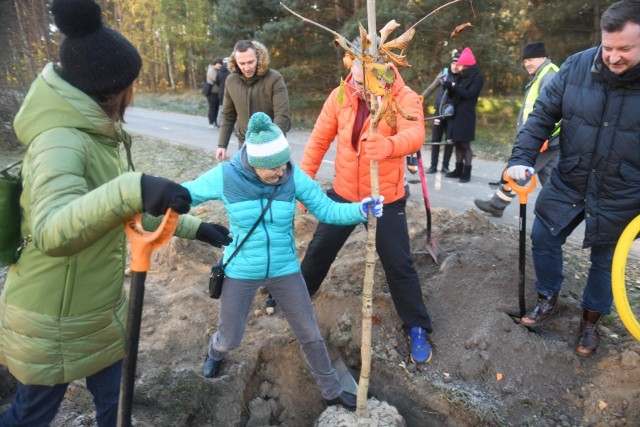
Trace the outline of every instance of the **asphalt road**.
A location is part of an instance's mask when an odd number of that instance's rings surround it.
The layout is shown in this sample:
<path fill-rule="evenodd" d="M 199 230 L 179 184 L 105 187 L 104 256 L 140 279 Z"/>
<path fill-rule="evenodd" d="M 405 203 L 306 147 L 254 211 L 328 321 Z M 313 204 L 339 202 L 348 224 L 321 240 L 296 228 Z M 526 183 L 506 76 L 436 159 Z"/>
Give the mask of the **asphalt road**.
<path fill-rule="evenodd" d="M 209 129 L 206 117 L 164 112 L 133 107 L 127 110 L 125 129 L 131 133 L 157 137 L 168 142 L 196 147 L 206 150 L 213 156 L 217 147 L 218 129 Z M 504 163 L 474 158 L 470 183 L 461 184 L 457 179 L 445 178 L 441 172 L 427 176 L 428 190 L 431 206 L 453 208 L 463 211 L 476 208 L 473 202 L 475 198 L 485 199 L 490 197 L 495 190 L 487 184 L 497 180 L 504 167 Z M 291 146 L 293 161 L 299 163 L 310 131 L 293 130 L 286 134 Z M 516 228 L 519 223 L 519 204 L 515 200 L 505 210 L 503 217 L 499 218 L 489 217 L 492 222 Z M 333 180 L 335 151 L 332 147 L 325 157 L 317 178 L 324 180 Z M 407 172 L 406 176 L 410 183 L 411 197 L 424 201 L 419 175 L 413 175 Z M 527 206 L 527 237 L 534 218 L 533 207 L 540 187 L 538 186 L 529 196 Z M 580 245 L 584 234 L 584 228 L 581 224 L 568 239 L 571 243 Z M 422 152 L 425 169 L 429 167 L 430 149 L 423 145 Z M 227 154 L 231 157 L 237 150 L 237 140 L 233 136 Z"/>

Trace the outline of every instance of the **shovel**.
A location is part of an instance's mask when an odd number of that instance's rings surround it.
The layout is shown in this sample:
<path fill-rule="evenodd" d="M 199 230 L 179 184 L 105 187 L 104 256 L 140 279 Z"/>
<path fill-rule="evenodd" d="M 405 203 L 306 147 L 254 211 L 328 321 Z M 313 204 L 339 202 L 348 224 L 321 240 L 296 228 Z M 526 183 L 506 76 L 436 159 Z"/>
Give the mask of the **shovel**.
<path fill-rule="evenodd" d="M 510 187 L 518 196 L 520 206 L 519 217 L 519 286 L 518 290 L 519 302 L 519 316 L 518 320 L 524 316 L 526 309 L 524 290 L 525 282 L 525 261 L 526 239 L 526 208 L 528 196 L 535 187 L 537 182 L 533 169 L 531 168 L 530 182 L 528 186 L 520 186 L 511 178 L 506 174 L 506 169 L 503 176 Z"/>
<path fill-rule="evenodd" d="M 358 385 L 351 372 L 342 358 L 338 357 L 332 362 L 338 374 L 340 383 L 344 391 L 353 394 L 357 396 L 358 392 Z"/>
<path fill-rule="evenodd" d="M 427 226 L 426 230 L 427 236 L 427 241 L 426 248 L 434 260 L 436 264 L 440 263 L 445 254 L 445 253 L 438 244 L 436 238 L 432 236 L 431 231 L 432 223 L 430 202 L 429 197 L 425 172 L 422 157 L 421 150 L 417 150 L 417 155 L 420 179 L 424 198 L 425 210 L 426 208 Z"/>
<path fill-rule="evenodd" d="M 139 214 L 125 222 L 125 230 L 131 246 L 131 265 L 132 275 L 129 298 L 128 317 L 125 333 L 125 353 L 123 365 L 117 424 L 118 427 L 131 427 L 131 420 L 134 386 L 141 321 L 146 274 L 149 269 L 151 254 L 155 249 L 167 243 L 172 237 L 178 222 L 179 214 L 169 209 L 165 215 L 159 227 L 152 233 L 145 232 L 141 223 L 141 215 Z"/>

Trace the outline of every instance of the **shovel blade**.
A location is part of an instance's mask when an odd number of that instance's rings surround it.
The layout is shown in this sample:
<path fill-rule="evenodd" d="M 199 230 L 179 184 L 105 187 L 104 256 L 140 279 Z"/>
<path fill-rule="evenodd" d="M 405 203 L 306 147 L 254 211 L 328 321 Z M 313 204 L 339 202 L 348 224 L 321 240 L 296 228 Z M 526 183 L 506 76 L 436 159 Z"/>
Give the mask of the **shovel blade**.
<path fill-rule="evenodd" d="M 349 369 L 341 358 L 339 358 L 333 361 L 334 366 L 339 376 L 339 380 L 343 390 L 354 395 L 358 396 L 358 385 L 351 373 Z"/>
<path fill-rule="evenodd" d="M 430 242 L 426 243 L 426 248 L 429 253 L 432 257 L 434 259 L 435 263 L 439 265 L 446 258 L 446 254 L 444 251 L 439 245 L 435 238 L 431 238 Z"/>

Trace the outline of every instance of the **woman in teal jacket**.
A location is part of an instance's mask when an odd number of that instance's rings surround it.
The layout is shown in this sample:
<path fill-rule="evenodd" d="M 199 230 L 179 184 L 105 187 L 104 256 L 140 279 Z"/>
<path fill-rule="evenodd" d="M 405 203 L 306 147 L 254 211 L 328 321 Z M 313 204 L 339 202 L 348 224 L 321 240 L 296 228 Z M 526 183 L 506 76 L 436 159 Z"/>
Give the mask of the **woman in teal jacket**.
<path fill-rule="evenodd" d="M 48 64 L 32 85 L 14 121 L 17 136 L 28 148 L 22 167 L 21 230 L 24 241 L 20 257 L 10 268 L 0 300 L 0 360 L 18 381 L 17 394 L 12 405 L 0 419 L 0 426 L 45 426 L 54 418 L 69 382 L 84 378 L 96 404 L 98 426 L 116 426 L 127 304 L 123 283 L 126 256 L 125 219 L 143 211 L 160 216 L 169 206 L 181 214 L 189 211 L 191 199 L 185 188 L 171 181 L 134 172 L 124 172 L 119 149 L 124 144 L 128 157 L 131 140 L 121 127 L 124 111 L 133 98 L 133 85 L 142 64 L 136 48 L 117 32 L 101 24 L 100 7 L 90 0 L 55 0 L 52 9 L 57 27 L 67 35 L 60 48 L 60 64 Z M 204 240 L 214 244 L 224 243 L 228 230 L 189 216 L 182 216 L 176 235 Z M 152 229 L 159 221 L 156 217 L 145 216 L 145 228 Z M 207 239 L 220 231 L 219 241 Z"/>
<path fill-rule="evenodd" d="M 317 325 L 309 295 L 301 273 L 295 245 L 293 223 L 297 199 L 321 221 L 341 225 L 350 225 L 364 222 L 368 211 L 379 217 L 382 213 L 382 200 L 376 202 L 367 197 L 360 203 L 335 203 L 324 194 L 320 186 L 290 161 L 289 145 L 282 132 L 265 113 L 255 113 L 249 121 L 246 141 L 241 150 L 227 163 L 223 163 L 194 180 L 183 184 L 191 194 L 194 205 L 213 199 L 223 200 L 234 240 L 225 250 L 223 260 L 228 259 L 256 223 L 271 196 L 276 194 L 264 217 L 226 268 L 221 298 L 220 315 L 217 332 L 211 337 L 203 369 L 204 377 L 215 377 L 225 356 L 240 344 L 256 289 L 265 286 L 277 301 L 304 353 L 309 367 L 327 404 L 341 404 L 351 409 L 355 408 L 356 396 L 343 390 Z"/>

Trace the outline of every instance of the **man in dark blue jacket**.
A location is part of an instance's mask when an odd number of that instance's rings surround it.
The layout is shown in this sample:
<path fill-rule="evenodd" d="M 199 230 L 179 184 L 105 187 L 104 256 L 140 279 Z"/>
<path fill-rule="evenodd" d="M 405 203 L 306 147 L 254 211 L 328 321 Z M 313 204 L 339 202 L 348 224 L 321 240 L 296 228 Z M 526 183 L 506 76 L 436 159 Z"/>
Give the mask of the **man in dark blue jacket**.
<path fill-rule="evenodd" d="M 538 196 L 535 212 L 536 216 L 531 233 L 533 258 L 537 279 L 535 283 L 538 299 L 535 308 L 521 319 L 522 325 L 536 327 L 556 313 L 563 275 L 563 243 L 580 222 L 585 221 L 584 247 L 591 247 L 591 264 L 582 300 L 582 317 L 575 350 L 580 355 L 591 355 L 599 345 L 598 323 L 602 315 L 610 314 L 612 302 L 611 267 L 616 243 L 626 225 L 640 213 L 640 60 L 640 2 L 623 0 L 611 5 L 603 14 L 600 21 L 602 38 L 601 45 L 569 57 L 538 99 L 518 137 L 506 173 L 515 180 L 527 177 L 543 143 L 558 121 L 562 119 L 559 164 Z"/>

